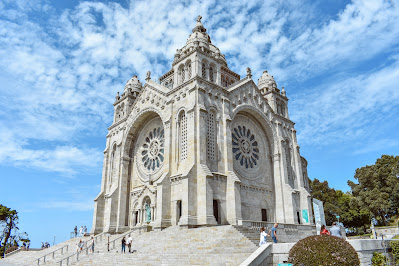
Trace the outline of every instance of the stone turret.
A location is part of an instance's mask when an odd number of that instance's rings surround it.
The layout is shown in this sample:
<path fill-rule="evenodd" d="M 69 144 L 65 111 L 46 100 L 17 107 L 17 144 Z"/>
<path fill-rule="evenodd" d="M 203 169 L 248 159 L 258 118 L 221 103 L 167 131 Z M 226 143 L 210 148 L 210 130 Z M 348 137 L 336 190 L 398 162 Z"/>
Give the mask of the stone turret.
<path fill-rule="evenodd" d="M 137 76 L 138 75 L 133 75 L 133 77 L 129 80 L 127 82 L 125 86 L 124 91 L 120 97 L 119 95 L 119 91 L 114 104 L 114 123 L 115 123 L 123 119 L 130 113 L 132 106 L 142 89 L 142 84 L 139 80 Z"/>

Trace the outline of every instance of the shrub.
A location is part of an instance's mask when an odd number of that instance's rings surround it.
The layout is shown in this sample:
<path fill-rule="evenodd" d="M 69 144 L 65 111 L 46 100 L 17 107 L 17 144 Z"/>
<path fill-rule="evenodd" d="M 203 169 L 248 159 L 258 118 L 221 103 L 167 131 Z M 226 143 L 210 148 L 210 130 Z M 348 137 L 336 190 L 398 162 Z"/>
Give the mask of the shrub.
<path fill-rule="evenodd" d="M 380 266 L 385 264 L 386 260 L 386 258 L 382 253 L 374 252 L 373 254 L 372 261 L 372 265 L 375 266 Z"/>
<path fill-rule="evenodd" d="M 343 239 L 338 237 L 326 235 L 316 235 L 307 237 L 299 241 L 293 246 L 289 252 L 289 262 L 295 265 L 317 266 L 322 265 L 346 265 L 350 266 L 361 265 L 357 254 L 354 248 L 347 242 Z"/>
<path fill-rule="evenodd" d="M 390 246 L 392 250 L 392 256 L 394 257 L 395 261 L 399 261 L 399 242 L 398 240 L 396 241 L 392 241 L 390 242 Z M 391 239 L 399 239 L 399 234 L 395 236 Z"/>

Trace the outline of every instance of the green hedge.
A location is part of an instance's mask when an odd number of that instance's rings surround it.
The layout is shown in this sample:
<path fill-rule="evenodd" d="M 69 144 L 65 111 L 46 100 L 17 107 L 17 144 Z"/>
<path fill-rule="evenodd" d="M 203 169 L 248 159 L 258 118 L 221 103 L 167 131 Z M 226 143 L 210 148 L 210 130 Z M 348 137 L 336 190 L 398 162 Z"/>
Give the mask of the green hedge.
<path fill-rule="evenodd" d="M 392 249 L 392 254 L 395 260 L 395 261 L 399 262 L 399 241 L 392 241 L 390 242 L 390 246 Z M 399 239 L 399 234 L 395 236 L 391 239 Z"/>
<path fill-rule="evenodd" d="M 293 246 L 289 252 L 289 262 L 295 265 L 317 266 L 322 265 L 332 265 L 353 266 L 360 265 L 358 255 L 353 247 L 343 239 L 338 237 L 326 235 L 317 235 L 315 236 L 310 236 L 299 241 Z"/>
<path fill-rule="evenodd" d="M 374 251 L 372 259 L 371 262 L 372 260 L 372 265 L 375 266 L 381 266 L 385 265 L 386 261 L 386 257 L 381 253 L 375 252 Z"/>

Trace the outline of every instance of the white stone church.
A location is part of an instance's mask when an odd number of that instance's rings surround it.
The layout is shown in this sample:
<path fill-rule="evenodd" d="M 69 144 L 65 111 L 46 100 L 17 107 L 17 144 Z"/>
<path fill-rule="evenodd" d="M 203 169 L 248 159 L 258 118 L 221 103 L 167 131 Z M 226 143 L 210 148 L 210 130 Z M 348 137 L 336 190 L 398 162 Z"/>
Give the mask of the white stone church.
<path fill-rule="evenodd" d="M 273 77 L 265 70 L 256 84 L 252 79 L 251 70 L 247 67 L 247 73 L 243 78 L 228 67 L 225 57 L 212 42 L 203 25 L 199 16 L 196 24 L 184 47 L 177 50 L 170 70 L 156 81 L 152 80 L 148 71 L 144 86 L 135 75 L 127 83 L 122 94 L 116 96 L 113 123 L 108 129 L 102 174 L 101 191 L 95 199 L 93 226 L 92 233 L 109 232 L 124 232 L 138 226 L 148 225 L 155 229 L 177 225 L 187 227 L 222 225 L 241 225 L 247 222 L 265 221 L 286 224 L 313 224 L 307 172 L 307 162 L 300 154 L 293 122 L 289 119 L 286 93 L 283 86 L 280 90 Z"/>

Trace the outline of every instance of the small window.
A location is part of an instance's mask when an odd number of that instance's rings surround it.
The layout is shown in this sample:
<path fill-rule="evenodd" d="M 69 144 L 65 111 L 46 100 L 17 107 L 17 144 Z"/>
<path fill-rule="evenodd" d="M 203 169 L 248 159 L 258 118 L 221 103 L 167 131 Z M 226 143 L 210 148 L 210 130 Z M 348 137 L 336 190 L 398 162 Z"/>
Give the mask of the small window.
<path fill-rule="evenodd" d="M 267 221 L 267 210 L 266 209 L 262 209 L 261 211 L 262 217 L 262 221 Z"/>
<path fill-rule="evenodd" d="M 213 67 L 210 67 L 209 70 L 209 79 L 212 83 L 214 81 L 213 76 Z"/>

